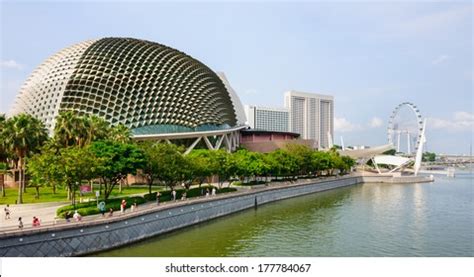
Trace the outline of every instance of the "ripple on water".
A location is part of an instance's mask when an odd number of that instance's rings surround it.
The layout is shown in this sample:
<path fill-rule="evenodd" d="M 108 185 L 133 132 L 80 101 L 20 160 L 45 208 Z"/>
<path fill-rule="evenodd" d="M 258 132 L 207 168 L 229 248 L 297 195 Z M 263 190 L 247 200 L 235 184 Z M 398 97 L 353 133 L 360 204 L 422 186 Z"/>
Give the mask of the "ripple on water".
<path fill-rule="evenodd" d="M 433 183 L 396 185 L 388 184 L 364 184 L 281 201 L 259 206 L 257 210 L 248 210 L 132 245 L 98 254 L 102 256 L 474 256 L 474 246 L 473 183 L 472 174 L 461 178 L 441 178 Z"/>

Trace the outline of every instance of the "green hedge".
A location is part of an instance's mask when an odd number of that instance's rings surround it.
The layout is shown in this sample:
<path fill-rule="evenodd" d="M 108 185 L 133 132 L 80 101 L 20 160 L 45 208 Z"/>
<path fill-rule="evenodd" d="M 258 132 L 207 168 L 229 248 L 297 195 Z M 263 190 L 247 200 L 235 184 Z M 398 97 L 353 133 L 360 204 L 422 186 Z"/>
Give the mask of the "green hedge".
<path fill-rule="evenodd" d="M 98 214 L 101 212 L 97 207 L 97 202 L 88 202 L 86 203 L 78 203 L 75 208 L 71 205 L 64 206 L 58 209 L 57 209 L 56 213 L 58 217 L 64 218 L 67 211 L 69 211 L 73 214 L 75 210 L 83 216 Z M 139 205 L 147 202 L 148 201 L 156 201 L 156 191 L 150 194 L 146 194 L 142 197 L 137 196 L 133 197 L 116 198 L 107 200 L 106 205 L 105 211 L 108 212 L 111 207 L 115 211 L 120 209 L 120 205 L 123 198 L 127 201 L 127 208 L 131 208 L 129 207 L 136 202 L 138 206 Z M 191 198 L 201 196 L 201 188 L 204 195 L 207 187 L 211 192 L 213 187 L 214 186 L 203 186 L 200 188 L 194 188 L 190 189 L 187 193 L 187 198 Z M 160 202 L 171 201 L 172 198 L 171 191 L 160 191 Z M 230 188 L 226 187 L 218 190 L 216 187 L 216 193 L 226 193 L 236 191 L 236 188 Z M 176 189 L 176 198 L 177 200 L 181 199 L 184 189 Z"/>
<path fill-rule="evenodd" d="M 97 202 L 88 202 L 86 203 L 78 203 L 74 209 L 74 205 L 70 205 L 64 206 L 60 208 L 56 211 L 57 216 L 64 218 L 67 211 L 74 213 L 75 209 L 83 216 L 88 215 L 99 214 L 100 210 L 97 207 Z M 144 203 L 147 201 L 142 197 L 137 196 L 133 197 L 129 197 L 110 199 L 106 201 L 106 211 L 107 213 L 111 207 L 114 210 L 120 210 L 120 205 L 123 198 L 127 201 L 127 208 L 131 208 L 129 207 L 136 202 L 138 206 L 139 205 Z"/>

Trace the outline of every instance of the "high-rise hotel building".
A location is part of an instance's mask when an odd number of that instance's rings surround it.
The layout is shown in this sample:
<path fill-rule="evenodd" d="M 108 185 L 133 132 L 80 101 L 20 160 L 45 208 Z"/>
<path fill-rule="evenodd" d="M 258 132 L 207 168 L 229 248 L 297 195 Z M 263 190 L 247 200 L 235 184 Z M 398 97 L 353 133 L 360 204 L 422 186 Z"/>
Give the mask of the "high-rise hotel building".
<path fill-rule="evenodd" d="M 244 109 L 245 109 L 245 114 L 247 119 L 247 123 L 252 129 L 261 130 L 281 132 L 288 132 L 289 122 L 289 113 L 288 109 L 282 108 L 273 108 L 261 107 L 250 105 L 246 105 Z"/>
<path fill-rule="evenodd" d="M 285 93 L 285 107 L 289 110 L 288 126 L 289 132 L 299 133 L 302 139 L 311 139 L 317 142 L 319 148 L 327 148 L 329 144 L 328 141 L 328 131 L 332 138 L 333 136 L 334 124 L 334 100 L 332 96 L 308 93 L 293 91 L 289 91 Z"/>

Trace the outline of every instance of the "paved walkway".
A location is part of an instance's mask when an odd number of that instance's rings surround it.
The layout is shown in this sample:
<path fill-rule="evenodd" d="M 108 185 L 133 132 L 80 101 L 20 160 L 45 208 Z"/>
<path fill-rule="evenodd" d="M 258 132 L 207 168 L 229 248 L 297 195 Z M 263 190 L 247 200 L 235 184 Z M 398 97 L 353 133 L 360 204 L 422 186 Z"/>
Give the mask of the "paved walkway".
<path fill-rule="evenodd" d="M 22 220 L 25 227 L 30 226 L 32 222 L 33 216 L 37 216 L 44 222 L 48 222 L 53 223 L 56 211 L 60 206 L 68 205 L 70 202 L 49 202 L 47 203 L 27 204 L 13 205 L 9 205 L 10 213 L 10 219 L 5 219 L 5 214 L 4 209 L 7 205 L 0 205 L 1 212 L 0 223 L 0 230 L 7 228 L 16 227 L 18 226 L 18 218 L 22 216 Z"/>
<path fill-rule="evenodd" d="M 24 230 L 33 229 L 32 224 L 32 219 L 34 215 L 41 220 L 41 227 L 68 224 L 73 224 L 75 223 L 73 219 L 68 223 L 63 219 L 56 218 L 56 211 L 59 207 L 70 204 L 70 202 L 51 202 L 49 203 L 30 204 L 14 205 L 10 205 L 11 219 L 5 219 L 4 207 L 7 205 L 0 205 L 1 212 L 0 225 L 0 232 L 8 232 L 18 230 L 18 217 L 22 217 L 24 226 Z M 139 205 L 137 211 L 156 209 L 157 205 L 155 201 L 152 201 Z M 90 222 L 105 218 L 100 214 L 97 215 L 83 216 L 81 222 Z M 160 207 L 164 208 L 184 203 L 180 200 L 174 201 L 168 201 L 160 203 Z M 334 179 L 336 177 L 317 178 L 318 182 Z M 192 201 L 205 198 L 205 196 L 201 196 L 188 199 L 184 201 Z M 114 211 L 113 216 L 114 218 L 122 216 L 121 211 Z M 240 190 L 246 190 L 251 189 L 247 187 L 231 186 Z M 131 214 L 131 210 L 129 207 L 124 214 L 128 215 Z M 301 179 L 298 183 L 308 182 L 305 179 Z M 276 186 L 280 186 L 284 183 L 273 183 Z M 108 213 L 104 215 L 107 217 Z M 267 186 L 262 186 L 263 188 Z"/>
<path fill-rule="evenodd" d="M 1 212 L 0 223 L 0 232 L 18 230 L 18 218 L 21 217 L 24 225 L 24 229 L 31 229 L 32 225 L 33 215 L 40 219 L 42 227 L 62 224 L 73 224 L 75 223 L 73 219 L 68 223 L 64 219 L 56 217 L 56 211 L 59 207 L 70 204 L 70 202 L 51 202 L 47 203 L 29 204 L 14 205 L 10 205 L 10 219 L 5 219 L 5 214 L 4 209 L 7 205 L 0 205 Z M 157 207 L 156 201 L 151 201 L 137 206 L 137 211 L 147 210 Z M 88 222 L 105 218 L 100 214 L 95 215 L 83 216 L 81 222 Z M 182 203 L 181 199 L 175 202 L 173 201 L 160 202 L 160 206 L 164 207 L 168 207 L 175 204 Z M 122 215 L 120 211 L 114 211 L 113 216 L 114 218 Z M 185 200 L 187 201 L 191 201 L 195 199 L 201 199 L 204 197 L 195 197 Z M 131 208 L 127 208 L 125 214 L 131 214 Z M 127 195 L 127 197 L 140 195 L 144 195 L 142 194 Z M 108 217 L 108 210 L 104 215 Z"/>

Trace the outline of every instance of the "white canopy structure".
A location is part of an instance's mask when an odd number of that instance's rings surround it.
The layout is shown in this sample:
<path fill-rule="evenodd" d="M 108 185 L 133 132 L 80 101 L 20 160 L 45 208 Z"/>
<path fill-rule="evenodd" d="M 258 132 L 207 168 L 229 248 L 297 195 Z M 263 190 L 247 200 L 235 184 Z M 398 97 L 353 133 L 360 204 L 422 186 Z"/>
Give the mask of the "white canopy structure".
<path fill-rule="evenodd" d="M 381 164 L 393 166 L 395 167 L 388 172 L 392 173 L 405 167 L 411 164 L 414 160 L 410 158 L 403 157 L 390 155 L 379 155 L 372 158 L 373 163 L 378 172 L 381 173 L 379 166 Z"/>

